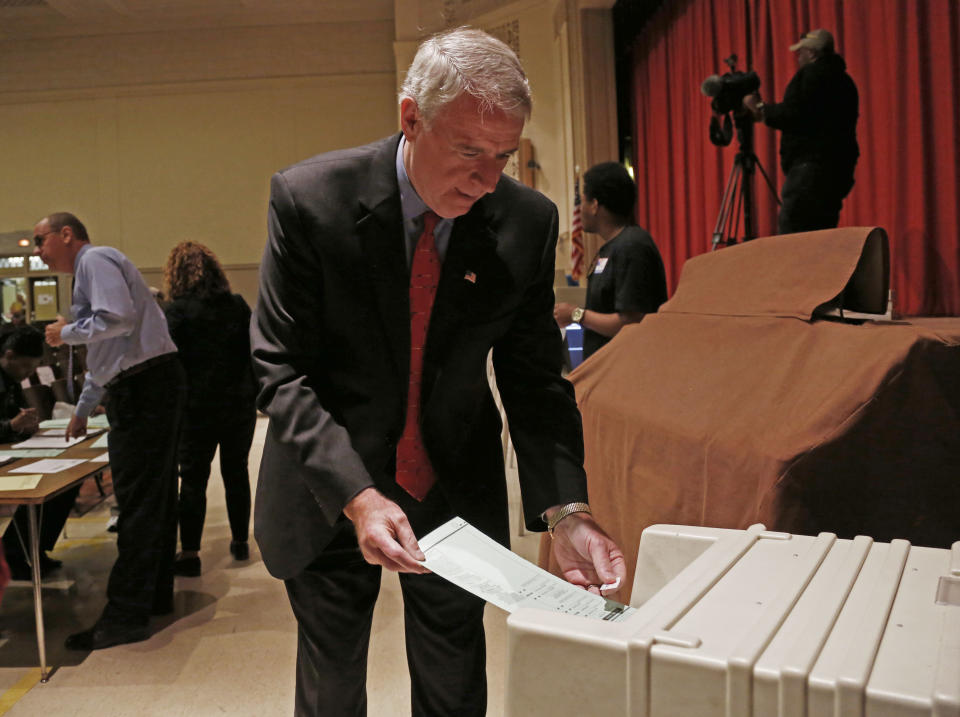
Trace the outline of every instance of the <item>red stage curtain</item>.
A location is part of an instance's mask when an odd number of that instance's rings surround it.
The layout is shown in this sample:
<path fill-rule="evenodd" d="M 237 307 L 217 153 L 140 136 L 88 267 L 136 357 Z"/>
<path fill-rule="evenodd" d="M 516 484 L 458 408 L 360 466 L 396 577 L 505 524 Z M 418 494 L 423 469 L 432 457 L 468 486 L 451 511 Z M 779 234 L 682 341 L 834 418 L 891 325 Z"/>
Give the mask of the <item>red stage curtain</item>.
<path fill-rule="evenodd" d="M 858 136 L 861 152 L 855 185 L 841 212 L 840 226 L 879 225 L 890 234 L 895 305 L 903 315 L 960 315 L 960 34 L 960 5 L 954 0 L 678 0 L 665 6 L 646 26 L 634 45 L 636 175 L 639 189 L 638 220 L 648 228 L 662 250 L 672 291 L 686 258 L 708 251 L 723 191 L 737 147 L 716 148 L 708 141 L 709 101 L 698 92 L 703 78 L 726 69 L 721 59 L 735 51 L 744 70 L 749 57 L 762 80 L 764 98 L 778 101 L 797 67 L 788 47 L 806 30 L 824 26 L 831 31 L 861 94 Z M 778 161 L 779 133 L 759 124 L 756 128 L 756 154 L 779 188 L 783 180 Z M 775 233 L 776 208 L 758 171 L 756 178 L 757 230 L 760 236 Z"/>

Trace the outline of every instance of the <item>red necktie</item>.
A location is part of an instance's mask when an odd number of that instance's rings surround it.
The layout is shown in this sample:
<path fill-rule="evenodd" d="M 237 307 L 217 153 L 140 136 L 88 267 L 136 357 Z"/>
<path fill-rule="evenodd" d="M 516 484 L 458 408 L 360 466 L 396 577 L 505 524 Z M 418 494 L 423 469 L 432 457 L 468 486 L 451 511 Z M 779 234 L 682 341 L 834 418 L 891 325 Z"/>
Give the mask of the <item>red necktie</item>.
<path fill-rule="evenodd" d="M 415 249 L 412 261 L 409 295 L 410 301 L 411 345 L 410 366 L 406 418 L 403 434 L 397 445 L 397 463 L 396 482 L 416 499 L 422 501 L 435 482 L 436 478 L 423 444 L 420 426 L 420 395 L 424 353 L 430 316 L 439 279 L 441 266 L 434 239 L 434 228 L 439 218 L 434 212 L 428 211 L 423 215 L 424 227 Z"/>

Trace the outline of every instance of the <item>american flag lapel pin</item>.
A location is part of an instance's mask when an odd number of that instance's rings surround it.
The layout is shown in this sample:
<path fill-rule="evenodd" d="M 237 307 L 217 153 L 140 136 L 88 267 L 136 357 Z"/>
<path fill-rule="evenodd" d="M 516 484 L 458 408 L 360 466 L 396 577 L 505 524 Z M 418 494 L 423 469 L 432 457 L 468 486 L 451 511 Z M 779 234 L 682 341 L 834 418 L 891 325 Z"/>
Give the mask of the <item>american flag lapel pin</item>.
<path fill-rule="evenodd" d="M 475 284 L 477 280 L 477 276 L 475 272 L 471 271 L 467 271 L 464 276 L 464 280 L 469 282 Z"/>

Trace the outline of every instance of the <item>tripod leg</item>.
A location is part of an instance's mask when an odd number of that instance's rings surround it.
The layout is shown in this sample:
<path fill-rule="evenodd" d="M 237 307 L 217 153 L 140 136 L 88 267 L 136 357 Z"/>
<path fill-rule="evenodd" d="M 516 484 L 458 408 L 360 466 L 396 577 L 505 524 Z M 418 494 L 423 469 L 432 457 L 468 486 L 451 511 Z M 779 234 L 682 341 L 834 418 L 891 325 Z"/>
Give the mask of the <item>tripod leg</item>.
<path fill-rule="evenodd" d="M 736 242 L 736 231 L 737 227 L 741 226 L 741 211 L 743 211 L 744 219 L 744 232 L 743 239 L 746 241 L 753 238 L 751 229 L 752 217 L 749 201 L 751 196 L 750 191 L 749 173 L 744 169 L 736 203 L 735 218 L 732 225 L 732 239 L 731 244 Z"/>
<path fill-rule="evenodd" d="M 782 206 L 782 203 L 771 179 L 757 157 L 755 155 L 753 159 L 756 166 L 760 168 L 761 173 L 765 180 L 767 185 L 771 192 L 778 206 Z"/>
<path fill-rule="evenodd" d="M 735 197 L 739 186 L 742 165 L 735 159 L 723 194 L 720 208 L 712 237 L 712 250 L 722 243 L 725 245 L 730 243 L 729 225 Z"/>

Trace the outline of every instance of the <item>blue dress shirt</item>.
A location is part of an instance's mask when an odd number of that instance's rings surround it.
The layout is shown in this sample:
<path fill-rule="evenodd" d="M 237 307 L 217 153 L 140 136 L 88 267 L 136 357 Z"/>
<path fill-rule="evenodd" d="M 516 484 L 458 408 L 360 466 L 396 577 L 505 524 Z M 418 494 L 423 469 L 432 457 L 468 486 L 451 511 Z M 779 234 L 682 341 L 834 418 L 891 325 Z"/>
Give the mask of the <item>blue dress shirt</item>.
<path fill-rule="evenodd" d="M 430 209 L 419 196 L 413 187 L 406 172 L 403 160 L 403 150 L 406 142 L 405 137 L 401 136 L 397 152 L 396 165 L 397 176 L 399 185 L 406 245 L 407 267 L 411 266 L 413 254 L 417 243 L 423 231 L 423 214 Z M 447 218 L 441 218 L 434 227 L 434 239 L 440 260 L 444 260 L 454 220 Z"/>
<path fill-rule="evenodd" d="M 87 344 L 87 370 L 83 389 L 76 407 L 76 416 L 87 418 L 102 398 L 105 385 L 122 371 L 154 357 L 178 351 L 170 336 L 165 317 L 136 267 L 120 252 L 113 247 L 87 245 L 78 252 L 74 266 L 75 276 L 71 312 L 73 322 L 63 327 L 60 338 L 67 344 Z"/>

